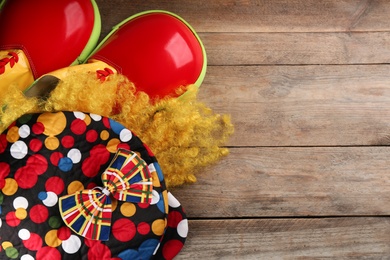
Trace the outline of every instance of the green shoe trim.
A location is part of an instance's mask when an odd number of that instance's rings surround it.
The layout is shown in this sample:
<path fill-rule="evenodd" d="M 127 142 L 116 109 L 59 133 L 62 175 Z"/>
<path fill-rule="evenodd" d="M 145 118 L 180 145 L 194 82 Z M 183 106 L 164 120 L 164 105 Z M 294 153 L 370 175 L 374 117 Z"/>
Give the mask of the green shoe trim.
<path fill-rule="evenodd" d="M 83 50 L 78 57 L 71 65 L 76 65 L 84 63 L 86 60 L 90 55 L 92 51 L 94 51 L 101 33 L 101 18 L 99 10 L 95 0 L 90 0 L 94 10 L 94 24 L 92 32 L 88 41 Z"/>

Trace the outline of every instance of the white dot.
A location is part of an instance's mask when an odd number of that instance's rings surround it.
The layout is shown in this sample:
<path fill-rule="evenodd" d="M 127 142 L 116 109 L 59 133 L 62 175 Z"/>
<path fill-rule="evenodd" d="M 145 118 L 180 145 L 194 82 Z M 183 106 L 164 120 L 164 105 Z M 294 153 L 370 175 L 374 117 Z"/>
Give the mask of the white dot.
<path fill-rule="evenodd" d="M 155 167 L 153 163 L 152 163 L 148 165 L 148 168 L 150 172 L 151 173 L 156 171 Z"/>
<path fill-rule="evenodd" d="M 18 233 L 19 238 L 22 240 L 27 240 L 29 239 L 31 235 L 30 231 L 29 231 L 26 229 L 21 229 Z"/>
<path fill-rule="evenodd" d="M 62 241 L 62 247 L 65 252 L 69 254 L 73 254 L 77 252 L 80 248 L 81 247 L 81 243 L 80 239 L 76 236 L 75 235 L 71 235 L 67 240 Z"/>
<path fill-rule="evenodd" d="M 188 227 L 188 220 L 186 219 L 184 219 L 180 221 L 177 227 L 177 233 L 178 233 L 180 237 L 185 238 L 187 237 L 189 228 Z"/>
<path fill-rule="evenodd" d="M 84 120 L 86 116 L 83 112 L 76 111 L 74 112 L 73 112 L 75 117 L 79 119 Z"/>
<path fill-rule="evenodd" d="M 30 127 L 27 125 L 22 125 L 19 129 L 19 135 L 21 138 L 25 138 L 29 136 L 30 134 Z"/>
<path fill-rule="evenodd" d="M 132 136 L 132 132 L 128 129 L 124 128 L 126 129 L 122 129 L 119 135 L 121 141 L 123 142 L 127 142 L 131 140 L 133 135 Z"/>
<path fill-rule="evenodd" d="M 21 259 L 22 260 L 34 260 L 34 257 L 30 255 L 26 254 L 22 256 Z"/>
<path fill-rule="evenodd" d="M 90 117 L 95 121 L 100 121 L 102 118 L 100 115 L 92 114 L 90 114 Z"/>
<path fill-rule="evenodd" d="M 81 154 L 80 150 L 79 150 L 75 148 L 72 149 L 68 152 L 67 157 L 69 157 L 72 161 L 75 164 L 80 162 L 81 160 Z"/>
<path fill-rule="evenodd" d="M 58 201 L 58 196 L 53 192 L 49 191 L 48 193 L 47 191 L 47 198 L 43 200 L 42 201 L 44 205 L 48 207 L 52 207 L 56 205 Z"/>
<path fill-rule="evenodd" d="M 25 157 L 27 155 L 28 149 L 27 145 L 22 141 L 18 141 L 11 145 L 10 152 L 13 158 L 17 159 L 21 159 Z"/>
<path fill-rule="evenodd" d="M 14 199 L 13 204 L 14 208 L 16 209 L 20 208 L 27 209 L 28 205 L 28 202 L 26 198 L 22 197 L 18 197 Z"/>
<path fill-rule="evenodd" d="M 0 229 L 2 225 L 2 219 L 0 217 Z"/>
<path fill-rule="evenodd" d="M 152 198 L 151 205 L 157 204 L 160 200 L 160 196 L 158 192 L 154 190 L 152 192 Z"/>
<path fill-rule="evenodd" d="M 179 201 L 169 192 L 168 193 L 168 202 L 169 206 L 171 206 L 173 208 L 177 208 L 181 205 Z"/>

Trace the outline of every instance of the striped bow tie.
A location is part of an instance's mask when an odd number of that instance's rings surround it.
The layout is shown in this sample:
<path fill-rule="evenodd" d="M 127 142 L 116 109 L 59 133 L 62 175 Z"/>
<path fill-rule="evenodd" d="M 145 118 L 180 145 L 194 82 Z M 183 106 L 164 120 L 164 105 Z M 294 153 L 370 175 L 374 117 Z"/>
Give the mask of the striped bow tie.
<path fill-rule="evenodd" d="M 119 149 L 111 163 L 102 175 L 102 180 L 104 187 L 96 187 L 90 190 L 85 190 L 79 191 L 74 194 L 64 196 L 59 199 L 59 209 L 62 217 L 66 225 L 76 233 L 88 239 L 108 241 L 111 227 L 112 206 L 111 199 L 113 198 L 122 201 L 137 203 L 151 203 L 153 186 L 151 174 L 146 163 L 135 153 L 131 151 L 123 149 Z"/>

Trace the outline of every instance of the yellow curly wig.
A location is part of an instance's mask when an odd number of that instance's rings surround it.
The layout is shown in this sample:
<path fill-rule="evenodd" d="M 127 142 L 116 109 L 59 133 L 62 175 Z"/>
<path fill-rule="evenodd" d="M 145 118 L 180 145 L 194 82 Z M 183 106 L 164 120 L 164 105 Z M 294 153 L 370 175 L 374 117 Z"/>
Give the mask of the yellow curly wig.
<path fill-rule="evenodd" d="M 167 185 L 171 187 L 181 185 L 185 183 L 192 183 L 196 181 L 195 173 L 202 167 L 215 162 L 228 153 L 228 149 L 222 146 L 226 143 L 228 137 L 234 132 L 229 116 L 216 114 L 204 104 L 197 100 L 197 86 L 190 86 L 185 89 L 181 88 L 177 91 L 187 91 L 179 98 L 167 98 L 151 101 L 146 93 L 136 91 L 135 86 L 122 75 L 112 75 L 104 82 L 98 80 L 87 72 L 70 74 L 65 80 L 60 82 L 47 98 L 28 98 L 19 90 L 10 86 L 9 90 L 0 103 L 3 108 L 0 112 L 0 132 L 4 131 L 11 123 L 24 114 L 29 113 L 63 111 L 80 111 L 88 113 L 93 113 L 109 117 L 121 123 L 136 134 L 149 146 L 156 156 L 164 173 Z"/>

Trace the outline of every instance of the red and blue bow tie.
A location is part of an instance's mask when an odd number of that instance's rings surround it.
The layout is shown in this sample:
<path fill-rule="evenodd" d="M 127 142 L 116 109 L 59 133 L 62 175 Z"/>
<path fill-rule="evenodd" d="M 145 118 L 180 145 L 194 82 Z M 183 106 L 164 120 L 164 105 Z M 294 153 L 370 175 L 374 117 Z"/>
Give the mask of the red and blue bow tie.
<path fill-rule="evenodd" d="M 122 201 L 137 203 L 151 203 L 153 186 L 151 174 L 147 165 L 135 152 L 123 149 L 119 149 L 112 161 L 101 177 L 104 187 L 95 187 L 94 189 L 78 191 L 74 194 L 67 195 L 59 198 L 59 209 L 62 217 L 66 225 L 76 233 L 88 239 L 108 241 L 110 235 L 112 211 L 112 198 Z"/>

